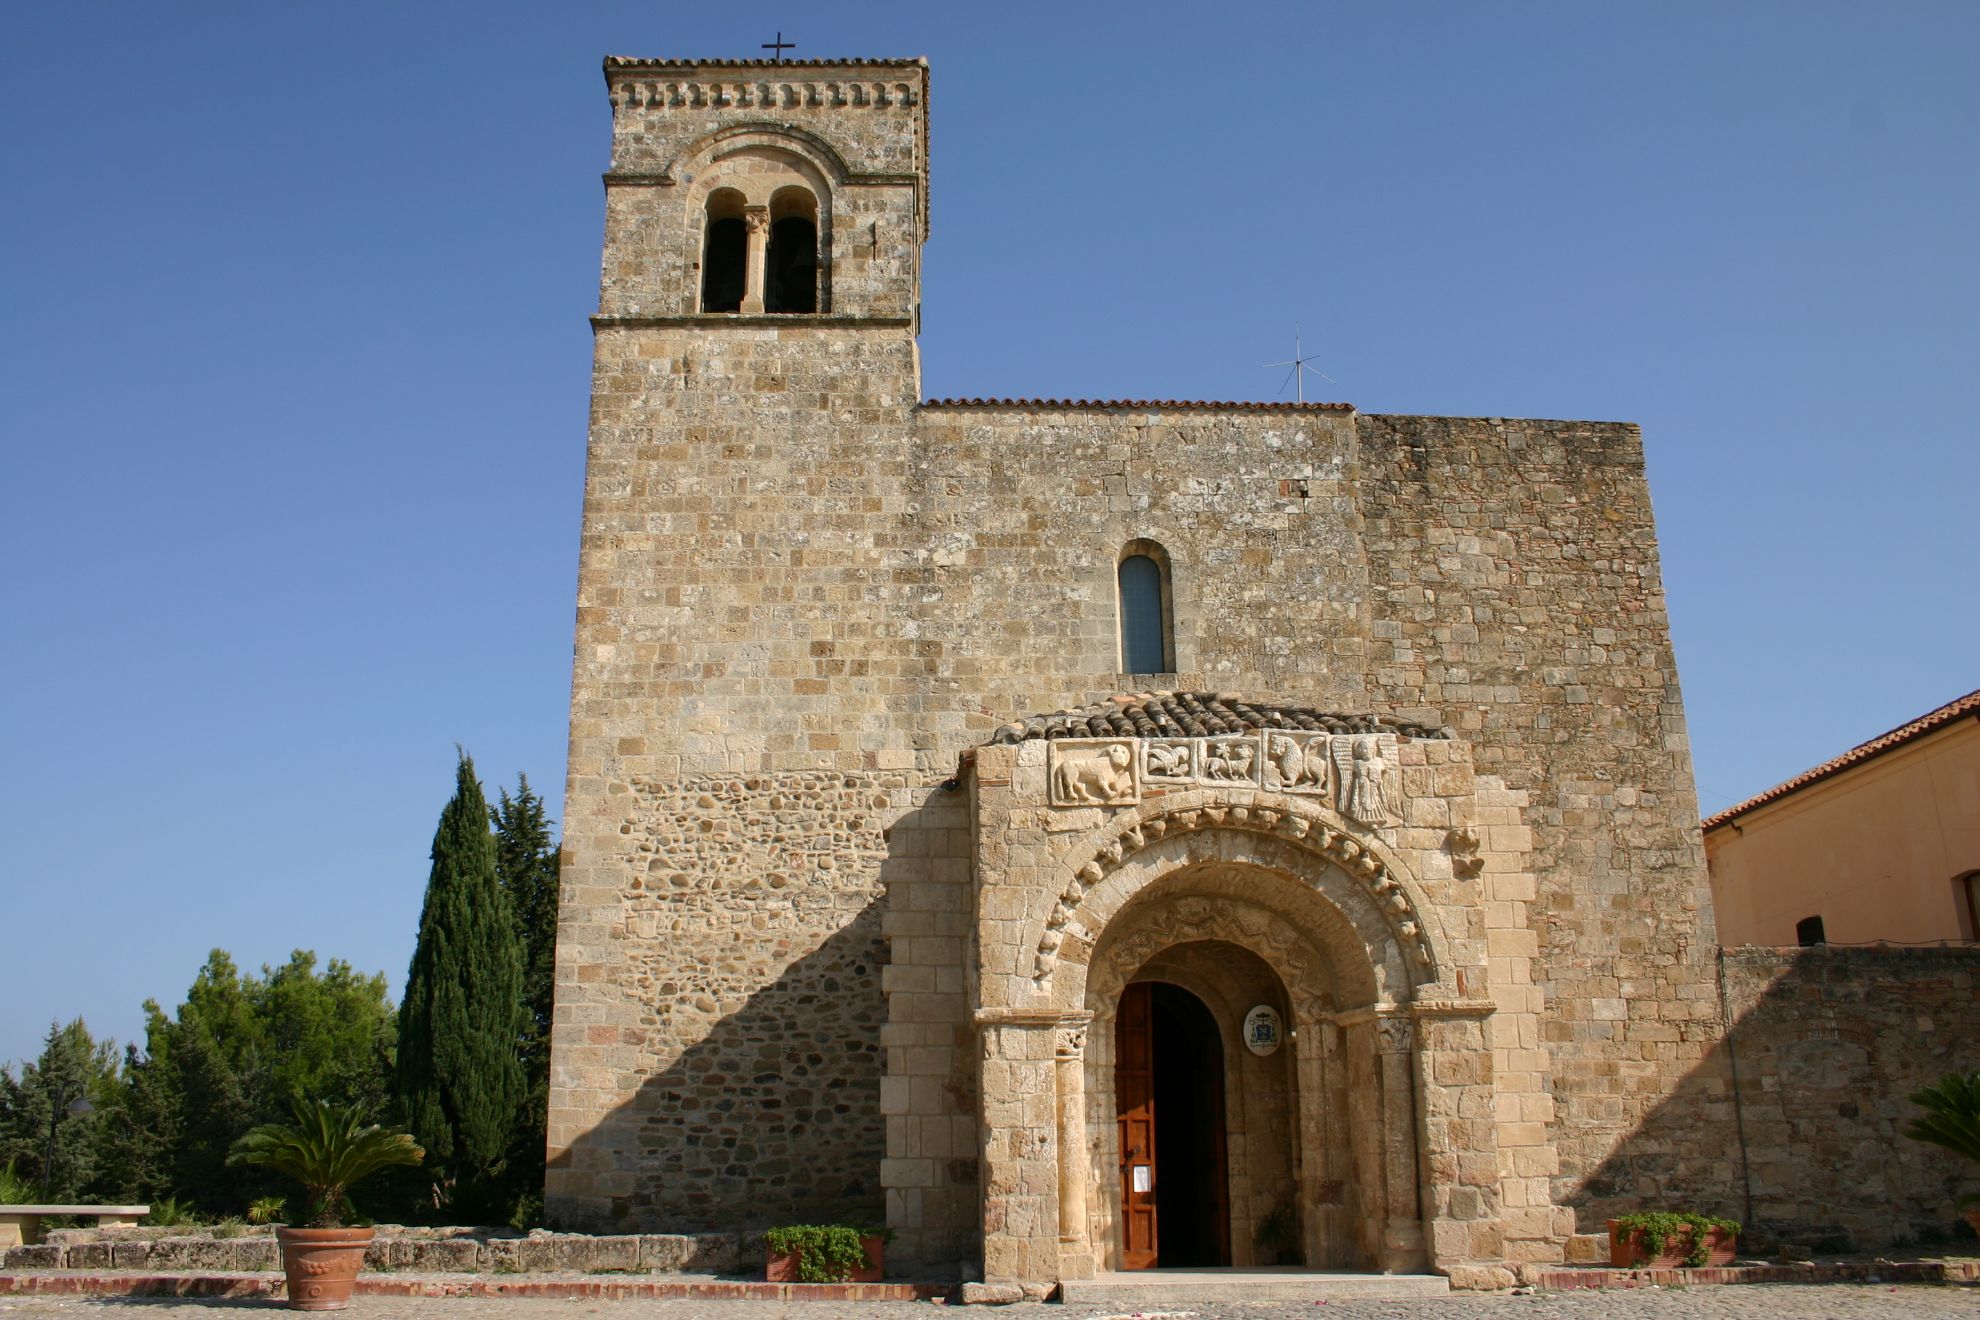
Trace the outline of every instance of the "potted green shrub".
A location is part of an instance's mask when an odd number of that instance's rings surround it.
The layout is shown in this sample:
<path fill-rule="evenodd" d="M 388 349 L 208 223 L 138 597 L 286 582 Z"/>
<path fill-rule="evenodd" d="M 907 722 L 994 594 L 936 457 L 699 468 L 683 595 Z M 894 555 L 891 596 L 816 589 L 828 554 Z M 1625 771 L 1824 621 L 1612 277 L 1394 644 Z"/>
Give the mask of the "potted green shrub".
<path fill-rule="evenodd" d="M 1695 1268 L 1730 1264 L 1735 1257 L 1737 1238 L 1742 1226 L 1733 1220 L 1686 1211 L 1657 1211 L 1629 1214 L 1607 1221 L 1611 1248 L 1611 1264 L 1616 1267 Z"/>
<path fill-rule="evenodd" d="M 1907 1136 L 1946 1149 L 1971 1161 L 1980 1162 L 1980 1069 L 1966 1073 L 1953 1073 L 1912 1093 L 1908 1099 L 1928 1112 L 1909 1123 L 1905 1130 Z M 1975 1233 L 1980 1235 L 1980 1194 L 1969 1194 L 1959 1198 L 1956 1204 Z"/>
<path fill-rule="evenodd" d="M 288 1305 L 295 1310 L 345 1309 L 375 1231 L 370 1227 L 349 1227 L 343 1222 L 351 1213 L 347 1190 L 368 1175 L 388 1166 L 418 1164 L 425 1153 L 406 1132 L 366 1122 L 357 1107 L 297 1101 L 292 1105 L 293 1123 L 260 1125 L 236 1141 L 227 1162 L 263 1165 L 293 1178 L 303 1185 L 307 1200 L 307 1227 L 277 1227 L 287 1286 Z"/>
<path fill-rule="evenodd" d="M 848 1282 L 879 1282 L 883 1277 L 883 1254 L 887 1231 L 840 1225 L 791 1225 L 771 1228 L 765 1232 L 766 1279 L 771 1282 L 839 1283 Z"/>

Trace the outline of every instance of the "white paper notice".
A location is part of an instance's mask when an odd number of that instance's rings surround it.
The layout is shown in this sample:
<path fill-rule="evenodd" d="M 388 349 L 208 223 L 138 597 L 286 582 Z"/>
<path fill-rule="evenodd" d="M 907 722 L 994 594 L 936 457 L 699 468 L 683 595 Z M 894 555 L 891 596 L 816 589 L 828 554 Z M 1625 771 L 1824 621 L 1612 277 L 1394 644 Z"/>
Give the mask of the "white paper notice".
<path fill-rule="evenodd" d="M 1131 1188 L 1134 1193 L 1149 1193 L 1152 1188 L 1152 1167 L 1147 1165 L 1134 1165 L 1131 1170 Z"/>

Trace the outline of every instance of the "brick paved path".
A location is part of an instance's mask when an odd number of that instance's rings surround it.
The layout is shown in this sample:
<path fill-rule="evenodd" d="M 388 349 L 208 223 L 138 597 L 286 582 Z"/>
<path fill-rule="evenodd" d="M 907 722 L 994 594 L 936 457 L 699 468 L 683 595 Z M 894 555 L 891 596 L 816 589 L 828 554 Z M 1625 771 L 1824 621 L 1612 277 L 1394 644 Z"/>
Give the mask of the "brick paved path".
<path fill-rule="evenodd" d="M 482 1298 L 448 1299 L 361 1297 L 351 1306 L 347 1320 L 689 1320 L 910 1320 L 936 1311 L 977 1320 L 1129 1320 L 1289 1320 L 1296 1315 L 1334 1320 L 1738 1320 L 1980 1320 L 1980 1286 L 1858 1285 L 1798 1286 L 1746 1285 L 1709 1288 L 1511 1295 L 1454 1295 L 1447 1299 L 1406 1301 L 1351 1301 L 1244 1306 L 1180 1306 L 1139 1311 L 1035 1304 L 1004 1307 L 948 1308 L 936 1303 L 773 1302 L 678 1300 L 607 1301 Z M 281 1304 L 260 1300 L 107 1299 L 17 1296 L 0 1298 L 0 1320 L 246 1320 L 243 1312 L 274 1311 Z"/>

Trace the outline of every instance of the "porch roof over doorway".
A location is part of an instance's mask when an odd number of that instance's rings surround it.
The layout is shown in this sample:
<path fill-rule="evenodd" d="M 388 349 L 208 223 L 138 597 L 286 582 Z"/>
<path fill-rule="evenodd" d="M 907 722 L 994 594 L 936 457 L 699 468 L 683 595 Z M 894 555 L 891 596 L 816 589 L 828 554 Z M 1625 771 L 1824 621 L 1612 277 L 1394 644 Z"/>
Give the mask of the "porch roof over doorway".
<path fill-rule="evenodd" d="M 1238 694 L 1163 691 L 1116 695 L 1082 707 L 1031 716 L 1001 726 L 988 742 L 1009 745 L 1036 739 L 1149 737 L 1200 737 L 1239 734 L 1265 729 L 1292 729 L 1335 734 L 1390 734 L 1409 739 L 1453 739 L 1451 728 L 1374 713 L 1327 712 L 1307 706 L 1248 701 Z"/>

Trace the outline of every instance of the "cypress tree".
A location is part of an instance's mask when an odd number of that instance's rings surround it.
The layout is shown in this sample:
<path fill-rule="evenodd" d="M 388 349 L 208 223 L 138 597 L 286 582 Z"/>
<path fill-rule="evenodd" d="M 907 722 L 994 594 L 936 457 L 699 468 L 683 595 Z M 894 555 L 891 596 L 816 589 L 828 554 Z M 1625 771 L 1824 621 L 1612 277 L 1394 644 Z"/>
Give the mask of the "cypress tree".
<path fill-rule="evenodd" d="M 496 837 L 496 871 L 510 899 L 523 959 L 523 1042 L 521 1048 L 525 1094 L 514 1132 L 506 1183 L 517 1208 L 510 1221 L 520 1227 L 534 1222 L 540 1214 L 546 1140 L 550 1033 L 554 978 L 554 961 L 558 898 L 559 859 L 542 798 L 531 789 L 526 776 L 521 774 L 515 796 L 502 788 L 491 817 Z"/>
<path fill-rule="evenodd" d="M 442 812 L 431 853 L 431 869 L 399 1023 L 396 1087 L 408 1125 L 459 1206 L 479 1212 L 492 1208 L 493 1184 L 508 1150 L 525 1088 L 518 1053 L 523 1031 L 521 953 L 507 895 L 499 881 L 489 811 L 470 758 L 460 754 L 455 794 Z"/>

